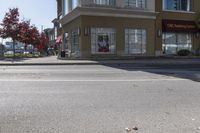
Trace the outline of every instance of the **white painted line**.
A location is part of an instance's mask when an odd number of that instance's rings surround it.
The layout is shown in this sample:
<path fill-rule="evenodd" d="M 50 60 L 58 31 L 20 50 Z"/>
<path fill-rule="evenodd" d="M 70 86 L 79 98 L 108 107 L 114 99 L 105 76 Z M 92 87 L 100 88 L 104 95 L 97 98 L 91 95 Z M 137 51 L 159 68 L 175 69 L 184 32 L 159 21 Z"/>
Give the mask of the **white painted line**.
<path fill-rule="evenodd" d="M 71 79 L 65 80 L 61 80 L 63 79 L 59 80 L 48 79 L 44 80 L 45 79 L 37 80 L 36 79 L 30 80 L 32 79 L 28 80 L 24 79 L 12 80 L 7 80 L 1 79 L 0 82 L 150 82 L 154 81 L 152 82 L 167 81 L 185 81 L 188 79 L 174 78 L 164 78 L 160 79 L 126 79 L 128 80 L 124 79 L 120 80 L 121 79 L 117 80 L 118 79 L 114 80 L 111 80 L 107 79 L 109 80 L 104 79 L 94 80 L 91 79 L 90 81 L 90 79 L 86 80 L 69 80 Z"/>

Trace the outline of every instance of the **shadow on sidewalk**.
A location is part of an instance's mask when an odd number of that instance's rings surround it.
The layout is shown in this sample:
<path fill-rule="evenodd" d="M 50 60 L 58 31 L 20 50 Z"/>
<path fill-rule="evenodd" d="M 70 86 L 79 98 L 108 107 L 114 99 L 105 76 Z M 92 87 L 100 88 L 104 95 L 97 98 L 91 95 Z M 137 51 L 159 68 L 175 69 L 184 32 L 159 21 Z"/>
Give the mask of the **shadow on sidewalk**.
<path fill-rule="evenodd" d="M 24 62 L 24 61 L 29 59 L 31 58 L 27 58 L 15 57 L 2 57 L 1 59 L 0 57 L 0 61 L 7 62 Z"/>
<path fill-rule="evenodd" d="M 13 62 L 20 63 L 18 62 L 24 63 L 26 61 L 36 59 L 49 57 L 51 56 L 42 56 L 40 57 L 0 57 L 0 62 L 11 63 L 9 62 Z"/>

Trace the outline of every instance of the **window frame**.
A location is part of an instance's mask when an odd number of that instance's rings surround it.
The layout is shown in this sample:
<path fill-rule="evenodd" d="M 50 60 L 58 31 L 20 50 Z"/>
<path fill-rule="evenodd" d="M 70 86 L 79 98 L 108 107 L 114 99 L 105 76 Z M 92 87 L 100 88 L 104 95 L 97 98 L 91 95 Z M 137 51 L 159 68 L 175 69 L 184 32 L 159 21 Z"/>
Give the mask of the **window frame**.
<path fill-rule="evenodd" d="M 71 46 L 71 53 L 75 53 L 80 52 L 80 43 L 79 32 L 79 28 L 77 28 L 72 30 L 71 31 L 71 40 L 70 38 Z"/>
<path fill-rule="evenodd" d="M 138 0 L 135 0 L 136 2 L 136 6 L 134 7 L 135 6 L 131 6 L 130 1 L 131 0 L 126 0 L 125 3 L 125 7 L 130 8 L 134 8 L 142 9 L 146 9 L 147 7 L 147 0 L 141 0 L 145 3 L 140 6 L 142 7 L 138 6 L 137 7 L 138 4 L 137 3 L 139 3 Z"/>
<path fill-rule="evenodd" d="M 95 5 L 106 6 L 116 6 L 116 0 L 93 0 L 93 2 Z"/>
<path fill-rule="evenodd" d="M 192 34 L 188 33 L 179 33 L 169 32 L 165 32 L 167 33 L 163 33 L 162 38 L 162 49 L 164 54 L 168 55 L 172 55 L 177 54 L 178 51 L 183 50 L 181 49 L 180 48 L 186 45 L 188 45 L 188 47 L 187 48 L 183 48 L 188 50 L 191 51 L 192 51 L 193 45 L 193 38 Z M 175 53 L 172 52 L 174 51 L 170 52 L 166 52 L 168 51 L 170 51 L 166 49 L 166 47 L 170 47 L 171 46 L 173 48 L 172 46 L 174 45 L 175 47 Z M 183 43 L 179 41 L 181 40 L 179 40 L 181 37 L 182 36 L 184 37 L 185 35 L 187 39 L 187 43 Z M 167 36 L 171 36 L 170 35 L 174 37 L 174 40 L 170 39 L 172 40 L 169 40 L 173 42 L 167 42 Z"/>
<path fill-rule="evenodd" d="M 192 0 L 187 0 L 187 4 L 188 2 L 190 3 L 188 4 L 187 5 L 187 10 L 179 10 L 181 9 L 177 10 L 179 9 L 174 10 L 172 9 L 167 9 L 166 6 L 167 8 L 166 3 L 167 0 L 162 0 L 162 9 L 163 11 L 176 12 L 181 12 L 186 13 L 193 12 L 193 4 Z"/>
<path fill-rule="evenodd" d="M 80 0 L 72 0 L 72 10 L 79 6 Z"/>
<path fill-rule="evenodd" d="M 91 45 L 91 54 L 94 55 L 112 55 L 116 54 L 116 34 L 117 36 L 116 29 L 113 27 L 91 27 L 91 41 L 90 39 Z M 98 49 L 98 35 L 107 36 L 112 38 L 110 39 L 109 40 L 109 52 L 100 52 L 96 49 Z M 97 30 L 102 30 L 105 29 L 105 31 L 104 32 L 100 32 Z M 93 33 L 93 30 L 95 30 L 95 33 Z M 110 32 L 107 31 L 111 30 L 110 31 Z M 95 43 L 92 42 L 96 41 L 95 42 Z M 112 41 L 113 38 L 113 43 Z"/>
<path fill-rule="evenodd" d="M 126 55 L 146 55 L 147 53 L 147 29 L 143 28 L 125 28 L 124 30 L 125 44 L 124 51 Z M 139 44 L 141 45 L 139 47 L 141 48 L 140 51 L 141 52 L 137 52 L 135 53 L 129 51 L 133 49 L 130 49 L 131 46 L 129 46 L 134 44 L 136 45 Z M 135 39 L 136 41 L 137 39 L 137 42 L 138 42 L 140 43 L 137 43 L 136 42 L 134 43 L 130 43 L 130 39 L 129 39 L 131 35 L 130 36 L 130 31 L 133 30 L 134 32 Z M 138 35 L 136 38 L 136 34 L 137 35 L 139 34 L 135 32 L 137 32 L 140 31 L 141 38 L 140 42 L 138 41 L 138 37 L 139 39 Z M 127 29 L 128 31 L 128 40 L 126 40 L 127 36 Z M 143 32 L 145 33 L 145 37 L 143 37 Z M 142 39 L 145 38 L 144 40 Z M 142 48 L 144 48 L 145 46 L 145 49 Z M 143 52 L 144 51 L 146 52 Z"/>

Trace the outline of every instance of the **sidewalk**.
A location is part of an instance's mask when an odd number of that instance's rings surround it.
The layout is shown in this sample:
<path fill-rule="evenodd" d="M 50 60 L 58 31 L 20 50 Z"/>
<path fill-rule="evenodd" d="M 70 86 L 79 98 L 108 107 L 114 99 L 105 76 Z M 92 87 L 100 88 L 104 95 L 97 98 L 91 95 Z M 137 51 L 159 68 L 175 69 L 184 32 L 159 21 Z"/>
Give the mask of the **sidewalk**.
<path fill-rule="evenodd" d="M 157 65 L 155 64 L 162 65 L 167 65 L 174 64 L 172 65 L 181 64 L 195 64 L 200 65 L 200 58 L 145 58 L 127 59 L 128 60 L 123 59 L 119 59 L 109 60 L 111 59 L 97 60 L 66 60 L 68 59 L 63 60 L 57 59 L 57 56 L 48 56 L 50 57 L 34 58 L 24 58 L 14 59 L 10 58 L 0 59 L 0 65 L 89 65 L 108 64 L 140 64 Z"/>
<path fill-rule="evenodd" d="M 95 64 L 98 62 L 86 60 L 63 60 L 57 59 L 57 56 L 47 56 L 49 57 L 33 58 L 24 58 L 14 59 L 10 58 L 0 59 L 0 65 L 66 65 L 83 64 Z"/>

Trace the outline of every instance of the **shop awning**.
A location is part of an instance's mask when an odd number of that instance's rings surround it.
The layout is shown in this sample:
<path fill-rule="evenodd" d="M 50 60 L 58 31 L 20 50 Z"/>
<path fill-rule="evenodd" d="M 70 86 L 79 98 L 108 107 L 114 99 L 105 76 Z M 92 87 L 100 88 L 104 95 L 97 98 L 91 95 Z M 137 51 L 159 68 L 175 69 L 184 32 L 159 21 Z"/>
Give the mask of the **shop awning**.
<path fill-rule="evenodd" d="M 195 33 L 198 32 L 198 28 L 195 22 L 196 21 L 192 21 L 178 20 L 168 20 L 164 19 L 166 20 L 162 20 L 162 31 L 165 32 L 174 32 L 189 33 L 187 32 L 191 33 Z"/>
<path fill-rule="evenodd" d="M 58 36 L 56 40 L 57 45 L 58 44 L 62 43 L 62 36 Z"/>

